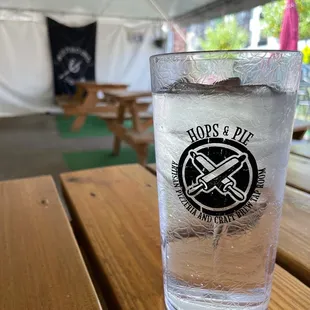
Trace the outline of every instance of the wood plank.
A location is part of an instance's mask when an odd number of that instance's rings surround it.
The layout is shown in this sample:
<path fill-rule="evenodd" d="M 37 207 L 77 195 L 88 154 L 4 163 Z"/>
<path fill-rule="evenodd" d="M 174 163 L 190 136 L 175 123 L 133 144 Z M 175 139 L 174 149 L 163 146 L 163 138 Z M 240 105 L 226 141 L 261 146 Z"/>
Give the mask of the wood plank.
<path fill-rule="evenodd" d="M 88 91 L 84 101 L 82 105 L 83 105 L 84 108 L 91 108 L 96 106 L 97 102 L 97 93 L 93 91 Z M 76 131 L 80 129 L 84 124 L 86 120 L 87 115 L 81 115 L 83 116 L 78 116 L 74 121 L 71 127 L 72 132 L 73 131 Z"/>
<path fill-rule="evenodd" d="M 143 122 L 142 121 L 140 127 L 142 131 L 144 131 L 153 126 L 153 118 L 151 118 Z M 139 117 L 141 120 L 140 116 L 139 114 Z"/>
<path fill-rule="evenodd" d="M 127 101 L 135 100 L 139 98 L 147 97 L 151 97 L 152 95 L 152 93 L 148 91 L 137 91 L 133 92 L 131 91 L 106 91 L 105 94 L 108 97 L 112 97 L 122 101 Z"/>
<path fill-rule="evenodd" d="M 98 269 L 97 274 L 101 276 L 100 282 L 111 294 L 105 295 L 108 307 L 112 309 L 131 309 L 135 310 L 144 309 L 157 309 L 163 295 L 160 248 L 159 223 L 157 212 L 157 206 L 155 180 L 154 176 L 138 165 L 128 166 L 107 167 L 102 169 L 82 171 L 78 173 L 61 174 L 61 178 L 66 196 L 73 212 L 73 217 L 81 228 L 89 244 L 88 248 L 92 249 L 94 262 Z M 137 172 L 136 178 L 127 174 Z"/>
<path fill-rule="evenodd" d="M 60 201 L 53 180 L 49 175 L 35 178 L 17 180 L 4 182 L 0 182 L 0 194 L 1 200 L 0 211 L 0 310 L 39 310 L 46 309 L 53 310 L 66 309 L 70 310 L 101 309 L 100 305 L 71 229 L 69 222 Z"/>
<path fill-rule="evenodd" d="M 308 158 L 310 159 L 310 143 L 303 143 L 301 144 L 296 144 L 291 146 L 291 153 Z"/>
<path fill-rule="evenodd" d="M 58 105 L 64 109 L 69 108 L 69 109 L 75 106 L 77 106 L 81 104 L 82 102 L 82 100 L 73 96 L 67 95 L 59 95 L 61 96 L 56 96 L 55 100 L 57 104 Z"/>
<path fill-rule="evenodd" d="M 163 309 L 162 273 L 160 250 L 159 222 L 157 208 L 156 177 L 139 165 L 128 165 L 66 173 L 61 175 L 64 191 L 75 221 L 83 234 L 99 278 L 102 287 L 111 293 L 106 296 L 109 307 L 113 309 Z M 271 300 L 269 309 L 299 309 L 310 310 L 310 289 L 280 267 L 276 266 Z"/>
<path fill-rule="evenodd" d="M 87 91 L 89 90 L 98 91 L 103 91 L 103 92 L 107 90 L 125 90 L 130 85 L 126 84 L 112 84 L 98 83 L 94 81 L 89 81 L 87 82 L 77 82 L 76 85 Z"/>
<path fill-rule="evenodd" d="M 300 190 L 310 193 L 310 159 L 293 154 L 290 154 L 290 156 L 288 164 L 287 177 L 286 181 L 287 185 L 289 185 Z"/>
<path fill-rule="evenodd" d="M 290 187 L 286 186 L 281 223 L 280 229 L 279 242 L 277 254 L 277 262 L 283 267 L 296 277 L 309 286 L 310 286 L 310 205 L 310 195 Z"/>
<path fill-rule="evenodd" d="M 146 144 L 153 143 L 154 141 L 154 136 L 152 132 L 146 132 L 138 133 L 123 126 L 123 125 L 119 124 L 118 120 L 110 119 L 106 119 L 107 127 L 108 125 L 109 130 L 113 132 L 115 136 L 123 141 L 124 141 L 135 149 L 136 149 L 137 145 L 140 144 Z"/>
<path fill-rule="evenodd" d="M 100 118 L 104 120 L 109 119 L 117 119 L 117 110 L 116 112 L 104 113 L 93 113 L 91 114 L 97 116 Z M 139 118 L 142 120 L 152 120 L 152 116 L 150 113 L 146 112 L 139 112 Z M 132 119 L 132 117 L 131 113 L 126 112 L 124 115 L 124 119 L 129 120 L 127 119 Z"/>
<path fill-rule="evenodd" d="M 136 132 L 133 130 L 127 130 L 126 135 L 133 143 L 137 144 L 146 143 L 151 144 L 149 143 L 154 143 L 154 134 L 151 132 L 146 132 L 148 131 L 142 132 Z"/>
<path fill-rule="evenodd" d="M 273 282 L 271 297 L 270 303 L 268 309 L 271 310 L 310 310 L 310 288 L 305 285 L 298 280 L 289 273 L 282 268 L 280 266 L 276 265 Z"/>
<path fill-rule="evenodd" d="M 121 136 L 126 130 L 123 126 L 124 118 L 125 117 L 126 107 L 123 105 L 119 105 L 117 112 L 117 118 L 113 121 L 106 121 L 108 127 L 114 134 L 113 153 L 113 155 L 119 155 L 121 144 Z M 120 135 L 117 134 L 117 129 L 116 127 L 116 132 L 112 130 L 113 126 L 112 127 L 113 124 L 117 127 L 118 126 L 117 125 L 122 127 L 123 128 L 119 128 L 119 131 Z"/>
<path fill-rule="evenodd" d="M 73 115 L 78 116 L 82 115 L 83 116 L 91 114 L 94 115 L 102 113 L 116 113 L 117 109 L 117 106 L 112 104 L 107 104 L 103 106 L 101 106 L 95 103 L 95 106 L 87 107 L 82 104 L 73 106 L 69 105 L 63 107 L 65 116 L 66 115 L 70 115 L 69 116 Z"/>

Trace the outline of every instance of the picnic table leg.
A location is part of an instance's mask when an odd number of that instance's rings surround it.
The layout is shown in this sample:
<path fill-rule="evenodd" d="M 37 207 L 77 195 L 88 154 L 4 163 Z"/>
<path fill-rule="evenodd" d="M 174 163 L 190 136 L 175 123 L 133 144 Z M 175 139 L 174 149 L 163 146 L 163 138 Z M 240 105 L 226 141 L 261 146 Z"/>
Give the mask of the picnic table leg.
<path fill-rule="evenodd" d="M 143 126 L 142 126 L 139 118 L 137 105 L 136 100 L 132 100 L 134 101 L 129 102 L 129 108 L 132 116 L 133 124 L 133 128 L 136 132 L 140 133 L 142 132 L 147 128 L 143 128 Z M 148 143 L 145 143 L 141 144 L 137 144 L 135 148 L 137 153 L 138 159 L 138 163 L 142 165 L 142 166 L 146 166 L 147 162 L 148 148 Z"/>
<path fill-rule="evenodd" d="M 138 113 L 137 105 L 136 100 L 132 100 L 134 101 L 129 102 L 129 108 L 132 116 L 133 126 L 133 127 L 135 131 L 140 133 L 142 130 L 141 131 L 140 121 Z"/>
<path fill-rule="evenodd" d="M 80 130 L 83 126 L 86 120 L 86 117 L 88 116 L 78 116 L 75 120 L 73 124 L 72 125 L 71 129 L 72 131 L 76 131 Z"/>
<path fill-rule="evenodd" d="M 80 110 L 85 111 L 85 115 L 82 115 L 78 116 L 72 125 L 71 129 L 72 131 L 76 131 L 80 129 L 84 124 L 86 120 L 87 114 L 87 109 L 90 108 L 95 107 L 97 102 L 97 93 L 92 91 L 88 91 L 87 95 L 84 102 L 79 109 Z"/>
<path fill-rule="evenodd" d="M 79 101 L 82 103 L 83 103 L 83 95 L 85 91 L 84 88 L 83 88 L 79 85 L 76 86 L 76 91 L 73 97 L 74 100 Z M 65 118 L 68 119 L 72 117 L 72 114 L 67 114 L 65 109 L 64 113 L 65 111 Z M 81 106 L 81 104 L 79 105 L 75 108 L 76 112 L 77 114 L 79 110 L 79 109 Z M 71 129 L 72 131 L 73 129 L 73 125 Z"/>
<path fill-rule="evenodd" d="M 138 163 L 143 166 L 146 166 L 147 164 L 148 149 L 148 145 L 147 143 L 143 143 L 136 146 L 136 150 L 138 159 Z"/>
<path fill-rule="evenodd" d="M 124 121 L 125 107 L 125 105 L 121 103 L 120 103 L 118 108 L 118 112 L 117 123 L 118 124 L 122 125 Z M 113 151 L 112 155 L 119 155 L 121 144 L 121 139 L 115 134 L 114 133 L 114 138 Z"/>
<path fill-rule="evenodd" d="M 148 129 L 149 127 L 153 126 L 153 119 L 149 119 L 149 120 L 144 121 L 141 125 L 140 127 L 142 131 L 144 131 Z"/>

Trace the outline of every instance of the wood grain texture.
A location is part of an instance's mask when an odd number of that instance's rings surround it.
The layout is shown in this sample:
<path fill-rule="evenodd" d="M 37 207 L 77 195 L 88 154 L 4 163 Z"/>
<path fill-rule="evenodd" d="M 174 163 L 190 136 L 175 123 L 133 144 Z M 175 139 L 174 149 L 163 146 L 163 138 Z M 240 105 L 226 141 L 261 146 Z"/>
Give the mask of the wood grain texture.
<path fill-rule="evenodd" d="M 75 173 L 66 173 L 61 176 L 65 193 L 68 198 L 69 206 L 72 210 L 73 218 L 85 234 L 91 251 L 101 277 L 100 281 L 110 294 L 105 295 L 109 309 L 157 309 L 162 300 L 163 293 L 160 248 L 159 224 L 155 180 L 154 176 L 138 165 L 119 166 L 100 169 L 83 171 Z"/>
<path fill-rule="evenodd" d="M 6 310 L 74 310 L 101 310 L 97 297 L 83 261 L 68 220 L 60 201 L 53 180 L 49 175 L 41 177 L 4 182 L 0 182 L 0 195 L 1 199 L 0 210 L 0 310 Z"/>
<path fill-rule="evenodd" d="M 127 89 L 129 85 L 125 84 L 101 84 L 94 81 L 90 81 L 86 82 L 77 82 L 76 85 L 77 86 L 87 91 L 90 90 L 98 91 L 115 90 L 123 90 Z"/>
<path fill-rule="evenodd" d="M 291 153 L 308 158 L 310 159 L 310 143 L 304 143 L 302 144 L 296 144 L 291 146 Z"/>
<path fill-rule="evenodd" d="M 283 267 L 307 285 L 310 286 L 310 195 L 290 187 L 286 185 L 286 187 L 280 230 L 277 257 L 277 262 Z"/>
<path fill-rule="evenodd" d="M 310 193 L 310 159 L 300 156 L 292 154 L 290 154 L 289 163 L 288 161 L 287 177 L 286 181 L 287 185 L 289 185 L 302 191 Z"/>
<path fill-rule="evenodd" d="M 105 94 L 108 97 L 112 97 L 117 99 L 123 102 L 129 100 L 127 101 L 135 100 L 139 98 L 147 97 L 151 97 L 152 95 L 152 93 L 147 91 L 137 91 L 133 92 L 133 91 L 112 90 L 110 91 L 106 91 Z"/>
<path fill-rule="evenodd" d="M 159 225 L 157 206 L 156 177 L 140 165 L 128 165 L 74 172 L 62 174 L 61 179 L 67 200 L 73 214 L 73 218 L 82 232 L 88 245 L 89 254 L 97 266 L 97 274 L 102 278 L 103 288 L 109 291 L 111 295 L 105 296 L 111 309 L 163 309 L 163 298 L 161 268 Z M 276 265 L 272 298 L 269 309 L 275 310 L 280 309 L 288 310 L 295 309 L 310 310 L 310 289 L 280 267 Z"/>
<path fill-rule="evenodd" d="M 298 280 L 280 266 L 276 265 L 273 282 L 271 297 L 270 303 L 268 309 L 271 310 L 310 310 L 310 288 L 305 285 Z"/>

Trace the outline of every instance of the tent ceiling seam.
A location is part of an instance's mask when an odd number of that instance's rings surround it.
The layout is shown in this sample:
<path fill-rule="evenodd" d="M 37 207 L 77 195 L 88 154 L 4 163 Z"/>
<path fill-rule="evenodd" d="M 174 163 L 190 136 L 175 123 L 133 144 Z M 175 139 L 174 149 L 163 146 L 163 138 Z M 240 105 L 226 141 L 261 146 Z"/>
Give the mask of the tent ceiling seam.
<path fill-rule="evenodd" d="M 146 18 L 128 17 L 122 16 L 108 16 L 110 15 L 102 16 L 98 15 L 89 13 L 76 12 L 64 11 L 44 10 L 28 9 L 21 9 L 13 7 L 3 8 L 0 7 L 0 20 L 2 20 L 1 17 L 1 11 L 10 11 L 16 13 L 34 13 L 41 14 L 45 16 L 53 14 L 56 15 L 80 16 L 84 17 L 88 17 L 98 19 L 118 19 L 122 20 L 131 21 L 151 22 L 155 23 L 164 21 L 160 18 L 154 18 L 150 17 Z"/>
<path fill-rule="evenodd" d="M 109 0 L 106 4 L 102 10 L 100 10 L 100 15 L 102 15 L 102 13 L 103 13 L 108 9 L 111 4 L 113 0 Z"/>
<path fill-rule="evenodd" d="M 150 3 L 163 18 L 164 20 L 168 22 L 169 21 L 169 17 L 164 14 L 164 13 L 156 2 L 155 0 L 144 0 L 149 3 Z"/>

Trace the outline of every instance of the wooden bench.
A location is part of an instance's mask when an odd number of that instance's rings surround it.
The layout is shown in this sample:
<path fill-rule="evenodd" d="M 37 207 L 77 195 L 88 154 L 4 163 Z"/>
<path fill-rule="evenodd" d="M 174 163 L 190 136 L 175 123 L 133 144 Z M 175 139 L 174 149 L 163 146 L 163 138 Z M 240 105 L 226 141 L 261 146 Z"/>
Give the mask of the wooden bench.
<path fill-rule="evenodd" d="M 78 173 L 66 173 L 61 175 L 64 192 L 76 224 L 83 233 L 85 240 L 81 240 L 84 247 L 88 249 L 91 256 L 90 260 L 95 269 L 94 274 L 99 276 L 97 280 L 108 293 L 104 295 L 109 309 L 117 309 L 135 310 L 146 309 L 159 309 L 159 305 L 163 300 L 163 293 L 160 251 L 159 222 L 157 214 L 157 202 L 154 182 L 155 178 L 146 171 L 141 176 L 139 166 L 130 167 L 117 166 L 104 169 L 88 170 Z M 137 173 L 137 177 L 127 178 L 130 172 Z"/>
<path fill-rule="evenodd" d="M 73 216 L 73 220 L 81 232 L 81 242 L 85 244 L 94 267 L 101 287 L 106 293 L 105 297 L 109 308 L 113 309 L 140 310 L 144 309 L 153 310 L 164 309 L 163 302 L 162 269 L 160 251 L 160 242 L 156 182 L 156 177 L 140 165 L 128 165 L 66 173 L 60 175 L 66 199 Z M 282 268 L 276 265 L 271 298 L 269 309 L 273 310 L 280 309 L 289 310 L 293 309 L 304 310 L 310 310 L 310 289 Z"/>
<path fill-rule="evenodd" d="M 294 154 L 290 154 L 289 163 L 288 161 L 287 180 L 287 184 L 291 186 L 306 192 L 310 193 L 310 159 L 300 156 Z"/>
<path fill-rule="evenodd" d="M 65 109 L 69 108 L 76 109 L 77 106 L 81 104 L 81 100 L 80 98 L 73 95 L 58 95 L 60 96 L 56 96 L 56 104 L 62 108 Z"/>
<path fill-rule="evenodd" d="M 7 310 L 61 310 L 97 310 L 101 309 L 98 299 L 74 237 L 68 220 L 60 201 L 53 180 L 49 175 L 35 178 L 17 180 L 4 182 L 0 182 L 1 201 L 0 206 L 0 310 Z"/>
<path fill-rule="evenodd" d="M 141 165 L 145 165 L 147 160 L 148 150 L 148 146 L 150 143 L 154 143 L 154 137 L 153 133 L 146 130 L 153 125 L 153 117 L 151 113 L 147 113 L 146 108 L 148 104 L 137 103 L 138 98 L 151 97 L 151 92 L 140 92 L 118 91 L 108 91 L 106 94 L 106 99 L 118 103 L 118 116 L 114 119 L 106 119 L 108 127 L 114 134 L 113 154 L 118 156 L 120 149 L 121 141 L 123 141 L 130 145 L 137 153 L 138 161 Z M 123 125 L 124 120 L 127 113 L 130 113 L 133 124 L 132 129 L 125 128 Z M 144 116 L 143 118 L 140 111 L 144 111 Z"/>
<path fill-rule="evenodd" d="M 310 195 L 296 189 L 286 186 L 281 222 L 277 255 L 277 262 L 283 267 L 296 277 L 309 286 L 310 286 Z"/>
<path fill-rule="evenodd" d="M 272 287 L 271 298 L 268 310 L 306 310 L 310 309 L 310 288 L 306 286 L 294 277 L 280 266 L 276 265 L 274 272 L 274 277 Z"/>
<path fill-rule="evenodd" d="M 102 99 L 98 99 L 97 94 L 99 92 L 105 93 L 106 91 L 117 90 L 123 90 L 127 89 L 128 85 L 124 84 L 101 84 L 94 82 L 79 82 L 75 84 L 77 89 L 75 95 L 68 100 L 67 104 L 63 104 L 64 99 L 58 99 L 59 102 L 64 110 L 64 115 L 73 115 L 77 117 L 72 126 L 72 130 L 78 130 L 84 125 L 87 115 L 97 113 L 108 113 L 117 111 L 117 107 L 114 102 L 109 102 L 106 98 Z"/>

